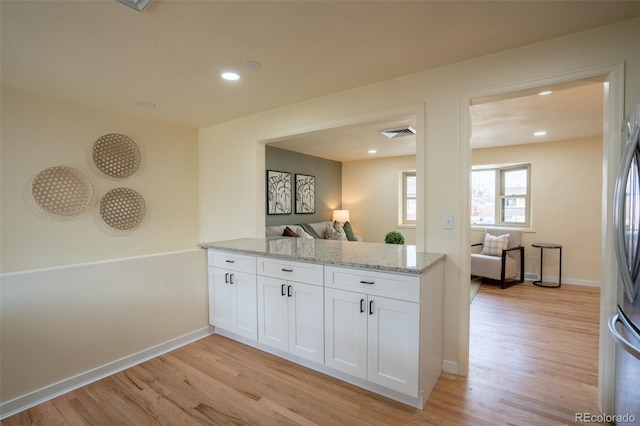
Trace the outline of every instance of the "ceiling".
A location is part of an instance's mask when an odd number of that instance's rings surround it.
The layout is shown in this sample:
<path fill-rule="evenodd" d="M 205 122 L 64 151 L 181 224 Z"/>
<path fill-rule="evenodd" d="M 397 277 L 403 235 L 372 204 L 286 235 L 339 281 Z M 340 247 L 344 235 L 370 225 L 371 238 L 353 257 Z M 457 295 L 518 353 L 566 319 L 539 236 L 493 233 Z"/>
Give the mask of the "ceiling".
<path fill-rule="evenodd" d="M 583 80 L 565 84 L 512 93 L 506 93 L 496 97 L 473 100 L 469 110 L 471 122 L 471 147 L 475 149 L 595 137 L 601 137 L 603 133 L 603 109 L 604 87 L 601 81 Z M 374 121 L 298 135 L 269 143 L 273 147 L 289 150 L 341 162 L 407 155 L 414 155 L 416 151 L 416 136 L 406 136 L 390 139 L 381 134 L 379 130 L 409 127 L 416 128 L 414 115 Z M 544 136 L 534 136 L 537 131 L 546 131 Z M 538 93 L 544 90 L 553 92 L 545 96 Z M 375 153 L 368 152 L 375 149 Z"/>
<path fill-rule="evenodd" d="M 199 128 L 352 88 L 640 16 L 640 1 L 223 1 L 155 0 L 141 13 L 113 0 L 58 1 L 0 0 L 0 66 L 2 84 L 60 98 L 131 114 L 178 123 Z M 241 74 L 241 81 L 231 82 L 220 80 L 219 75 L 222 70 L 235 70 Z M 379 122 L 362 125 L 370 131 L 392 124 Z M 244 66 L 246 60 L 261 64 L 257 70 Z M 354 133 L 356 128 L 340 130 Z M 393 120 L 411 120 L 405 116 Z"/>

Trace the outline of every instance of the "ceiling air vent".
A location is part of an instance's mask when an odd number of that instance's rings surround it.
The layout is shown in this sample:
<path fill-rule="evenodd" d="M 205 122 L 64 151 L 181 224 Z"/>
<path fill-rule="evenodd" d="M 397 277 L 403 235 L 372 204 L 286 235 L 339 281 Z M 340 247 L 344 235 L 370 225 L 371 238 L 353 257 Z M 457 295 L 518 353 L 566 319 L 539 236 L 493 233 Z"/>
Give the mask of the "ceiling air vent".
<path fill-rule="evenodd" d="M 412 136 L 416 134 L 416 130 L 409 126 L 408 127 L 404 127 L 395 129 L 383 130 L 379 132 L 388 138 L 393 138 L 405 136 Z"/>

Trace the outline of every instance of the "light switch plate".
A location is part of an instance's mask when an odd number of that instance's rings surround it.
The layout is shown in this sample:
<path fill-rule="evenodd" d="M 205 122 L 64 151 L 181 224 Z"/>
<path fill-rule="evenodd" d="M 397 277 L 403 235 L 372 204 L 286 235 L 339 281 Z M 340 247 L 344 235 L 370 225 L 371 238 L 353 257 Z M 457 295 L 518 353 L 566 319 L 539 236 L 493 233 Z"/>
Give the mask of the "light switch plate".
<path fill-rule="evenodd" d="M 449 213 L 448 213 L 444 215 L 443 222 L 443 228 L 446 230 L 453 230 L 454 228 L 454 215 Z"/>

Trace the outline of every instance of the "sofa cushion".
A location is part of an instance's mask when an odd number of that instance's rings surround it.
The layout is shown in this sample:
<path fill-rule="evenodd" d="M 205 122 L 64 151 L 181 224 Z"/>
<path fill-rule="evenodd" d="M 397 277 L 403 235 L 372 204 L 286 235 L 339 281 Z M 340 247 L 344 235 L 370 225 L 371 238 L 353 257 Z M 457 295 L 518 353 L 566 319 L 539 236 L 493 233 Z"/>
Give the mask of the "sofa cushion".
<path fill-rule="evenodd" d="M 287 225 L 275 225 L 273 226 L 267 226 L 265 230 L 265 236 L 268 237 L 282 236 Z"/>
<path fill-rule="evenodd" d="M 298 225 L 303 228 L 307 234 L 308 234 L 315 239 L 321 239 L 321 238 L 313 227 L 309 224 L 304 223 Z"/>
<path fill-rule="evenodd" d="M 287 225 L 284 230 L 282 235 L 284 236 L 293 237 L 300 237 L 300 235 L 295 232 L 290 228 Z"/>
<path fill-rule="evenodd" d="M 345 232 L 338 222 L 334 222 L 332 225 L 330 222 L 326 224 L 325 229 L 326 235 L 326 239 L 335 240 L 347 240 Z"/>
<path fill-rule="evenodd" d="M 277 225 L 267 226 L 265 230 L 265 238 L 282 237 L 284 231 L 287 226 L 302 237 L 305 238 L 313 238 L 326 239 L 326 224 L 333 225 L 333 221 L 327 221 L 323 222 L 300 224 L 295 225 L 293 224 Z M 362 236 L 355 235 L 356 241 L 363 241 Z M 303 236 L 302 232 L 306 233 Z M 309 228 L 309 231 L 305 230 Z"/>
<path fill-rule="evenodd" d="M 344 223 L 343 227 L 347 240 L 352 241 L 357 241 L 357 239 L 349 222 L 350 221 L 348 221 Z"/>

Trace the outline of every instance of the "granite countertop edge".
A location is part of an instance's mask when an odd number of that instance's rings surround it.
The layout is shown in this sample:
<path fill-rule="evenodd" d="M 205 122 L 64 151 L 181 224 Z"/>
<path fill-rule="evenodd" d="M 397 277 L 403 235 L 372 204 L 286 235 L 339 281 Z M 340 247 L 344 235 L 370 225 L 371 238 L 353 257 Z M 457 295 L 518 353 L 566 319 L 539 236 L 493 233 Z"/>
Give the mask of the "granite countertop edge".
<path fill-rule="evenodd" d="M 409 267 L 379 264 L 374 261 L 351 261 L 323 256 L 322 257 L 301 255 L 298 253 L 294 254 L 271 252 L 254 248 L 244 248 L 236 246 L 237 243 L 243 241 L 251 241 L 260 242 L 264 239 L 250 239 L 244 238 L 244 239 L 199 243 L 198 247 L 204 249 L 212 249 L 229 252 L 295 261 L 300 261 L 330 265 L 374 270 L 382 272 L 401 273 L 416 275 L 420 275 L 445 259 L 446 255 L 438 253 L 417 253 L 423 261 L 419 267 Z M 386 245 L 380 243 L 344 242 L 347 244 L 378 244 L 386 247 Z"/>

